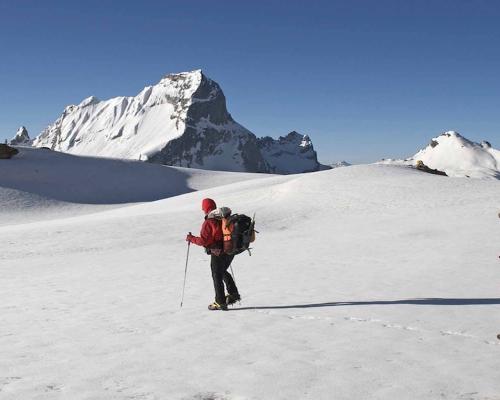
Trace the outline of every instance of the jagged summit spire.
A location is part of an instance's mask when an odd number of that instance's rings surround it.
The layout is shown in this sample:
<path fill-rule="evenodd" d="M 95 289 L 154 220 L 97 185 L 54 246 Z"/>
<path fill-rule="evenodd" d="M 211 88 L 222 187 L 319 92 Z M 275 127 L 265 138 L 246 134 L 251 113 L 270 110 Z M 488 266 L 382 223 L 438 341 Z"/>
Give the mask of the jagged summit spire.
<path fill-rule="evenodd" d="M 14 137 L 9 143 L 12 145 L 31 145 L 31 140 L 29 136 L 27 128 L 24 126 L 20 126 L 22 127 L 19 127 Z"/>
<path fill-rule="evenodd" d="M 176 81 L 180 80 L 189 82 L 189 84 L 198 84 L 198 86 L 205 77 L 206 80 L 206 76 L 203 73 L 202 69 L 197 69 L 195 70 L 176 73 L 168 73 L 162 77 L 159 83 L 166 81 Z"/>

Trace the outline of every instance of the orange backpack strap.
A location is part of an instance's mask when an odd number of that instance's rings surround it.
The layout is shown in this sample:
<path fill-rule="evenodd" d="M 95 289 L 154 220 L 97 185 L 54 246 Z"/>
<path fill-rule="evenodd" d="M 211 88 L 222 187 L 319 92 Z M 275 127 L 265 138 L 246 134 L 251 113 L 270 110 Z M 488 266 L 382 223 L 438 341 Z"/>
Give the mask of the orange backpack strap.
<path fill-rule="evenodd" d="M 232 225 L 228 218 L 222 218 L 222 224 L 223 240 L 226 241 L 231 241 Z"/>
<path fill-rule="evenodd" d="M 232 234 L 233 226 L 229 218 L 223 218 L 222 221 L 223 243 L 223 249 L 224 253 L 228 254 L 232 254 L 233 248 Z"/>

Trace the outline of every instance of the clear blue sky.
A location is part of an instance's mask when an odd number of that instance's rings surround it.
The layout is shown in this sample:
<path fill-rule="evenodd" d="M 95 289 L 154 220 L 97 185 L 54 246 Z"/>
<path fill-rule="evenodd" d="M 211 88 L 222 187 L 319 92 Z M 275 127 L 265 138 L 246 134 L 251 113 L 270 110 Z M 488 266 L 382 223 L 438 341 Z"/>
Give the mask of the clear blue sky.
<path fill-rule="evenodd" d="M 67 104 L 77 103 L 91 94 L 103 99 L 120 95 L 134 95 L 145 86 L 156 82 L 166 73 L 202 68 L 208 76 L 220 83 L 227 97 L 229 110 L 235 119 L 258 135 L 278 136 L 293 130 L 309 134 L 323 162 L 346 160 L 356 162 L 374 161 L 383 157 L 401 157 L 413 154 L 443 130 L 456 130 L 475 142 L 487 138 L 495 147 L 500 148 L 500 1 L 467 0 L 273 1 L 199 0 L 183 1 L 52 1 L 0 0 L 0 139 L 12 137 L 19 125 L 26 125 L 32 137 L 57 118 Z"/>

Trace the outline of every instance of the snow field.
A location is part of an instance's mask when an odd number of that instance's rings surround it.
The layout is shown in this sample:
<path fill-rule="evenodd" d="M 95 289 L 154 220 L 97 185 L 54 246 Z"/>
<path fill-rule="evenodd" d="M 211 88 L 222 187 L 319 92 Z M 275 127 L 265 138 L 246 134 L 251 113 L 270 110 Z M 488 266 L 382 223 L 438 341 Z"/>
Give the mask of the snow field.
<path fill-rule="evenodd" d="M 10 160 L 0 160 L 0 225 L 6 225 L 73 216 L 92 213 L 103 210 L 120 207 L 128 203 L 145 202 L 170 197 L 213 186 L 219 186 L 243 180 L 261 178 L 262 174 L 220 172 L 171 167 L 134 161 L 94 157 L 82 157 L 41 149 L 19 147 L 20 153 Z"/>
<path fill-rule="evenodd" d="M 498 243 L 500 225 L 497 216 L 500 184 L 495 181 L 456 179 L 425 174 L 403 167 L 375 165 L 350 167 L 310 174 L 248 180 L 180 195 L 163 200 L 73 217 L 0 227 L 2 239 L 0 290 L 0 397 L 7 399 L 333 399 L 497 399 L 500 392 L 498 373 L 500 318 Z M 191 247 L 184 309 L 179 310 L 186 251 L 185 234 L 199 229 L 202 219 L 199 203 L 204 196 L 251 216 L 255 211 L 259 233 L 252 257 L 241 255 L 234 259 L 234 273 L 244 301 L 226 313 L 205 310 L 214 297 L 207 257 L 200 248 Z"/>

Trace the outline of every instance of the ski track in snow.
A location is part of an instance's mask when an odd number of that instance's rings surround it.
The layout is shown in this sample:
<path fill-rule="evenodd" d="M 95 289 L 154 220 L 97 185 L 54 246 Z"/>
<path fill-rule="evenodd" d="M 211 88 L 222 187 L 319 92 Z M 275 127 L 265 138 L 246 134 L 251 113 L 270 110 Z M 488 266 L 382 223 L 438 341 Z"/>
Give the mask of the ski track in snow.
<path fill-rule="evenodd" d="M 287 318 L 293 320 L 323 321 L 328 322 L 332 325 L 339 324 L 342 320 L 357 323 L 366 323 L 375 324 L 384 328 L 395 329 L 431 335 L 449 336 L 470 339 L 486 344 L 496 346 L 500 345 L 500 341 L 493 341 L 473 335 L 462 332 L 447 330 L 434 331 L 417 327 L 404 325 L 392 322 L 389 322 L 374 318 L 344 317 L 341 319 L 333 317 L 302 315 L 288 315 L 277 312 L 255 309 L 250 306 L 245 308 L 250 311 L 274 317 Z"/>

